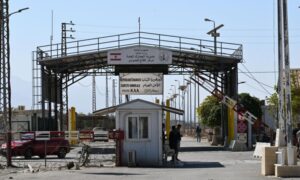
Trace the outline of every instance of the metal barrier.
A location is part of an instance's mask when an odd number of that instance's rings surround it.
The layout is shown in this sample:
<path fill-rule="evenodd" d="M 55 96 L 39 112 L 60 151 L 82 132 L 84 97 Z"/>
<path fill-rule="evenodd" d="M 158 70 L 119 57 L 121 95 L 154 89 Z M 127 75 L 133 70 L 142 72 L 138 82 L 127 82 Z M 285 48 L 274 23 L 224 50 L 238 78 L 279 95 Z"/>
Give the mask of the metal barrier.
<path fill-rule="evenodd" d="M 12 140 L 33 140 L 31 139 L 40 140 L 61 139 L 71 140 L 86 141 L 93 141 L 94 139 L 94 135 L 93 131 L 28 131 L 24 132 L 13 132 L 12 135 Z M 5 142 L 6 137 L 5 133 L 0 133 L 0 142 Z"/>
<path fill-rule="evenodd" d="M 145 32 L 130 32 L 132 33 L 127 33 L 88 39 L 67 42 L 67 46 L 66 55 L 75 55 L 85 53 L 97 52 L 109 50 L 116 48 L 129 47 L 129 46 L 140 45 L 165 48 L 173 50 L 177 50 L 181 51 L 215 55 L 213 50 L 214 46 L 214 41 L 193 38 L 176 36 L 170 35 L 153 33 Z M 217 44 L 217 55 L 222 56 L 234 58 L 241 59 L 243 53 L 241 44 L 230 43 L 218 41 Z M 46 45 L 37 47 L 38 50 L 44 52 L 47 60 L 47 58 L 59 58 L 63 56 L 61 47 L 62 47 L 60 43 L 56 43 L 58 44 Z"/>

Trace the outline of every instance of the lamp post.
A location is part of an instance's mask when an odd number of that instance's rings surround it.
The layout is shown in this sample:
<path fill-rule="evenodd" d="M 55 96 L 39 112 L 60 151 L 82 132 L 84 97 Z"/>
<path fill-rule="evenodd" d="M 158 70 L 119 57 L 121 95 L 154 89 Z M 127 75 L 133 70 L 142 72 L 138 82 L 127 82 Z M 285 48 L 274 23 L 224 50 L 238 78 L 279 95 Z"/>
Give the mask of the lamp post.
<path fill-rule="evenodd" d="M 3 65 L 1 68 L 3 73 L 3 77 L 0 78 L 4 80 L 3 81 L 2 83 L 3 87 L 1 87 L 3 91 L 3 102 L 1 102 L 3 107 L 3 120 L 7 122 L 8 120 L 8 124 L 5 124 L 6 128 L 7 138 L 6 146 L 7 144 L 7 165 L 8 167 L 12 166 L 11 157 L 11 139 L 12 124 L 11 117 L 12 113 L 11 108 L 11 93 L 10 72 L 10 51 L 9 30 L 9 18 L 14 14 L 19 13 L 30 8 L 26 7 L 28 8 L 23 8 L 9 14 L 8 9 L 8 1 L 1 3 L 2 12 L 1 17 L 1 64 Z"/>
<path fill-rule="evenodd" d="M 187 112 L 188 110 L 187 115 L 189 129 L 189 133 L 191 132 L 191 128 L 192 116 L 192 112 L 191 107 L 192 101 L 191 86 L 192 82 L 190 80 L 186 79 L 183 80 L 187 81 L 187 86 L 189 86 L 190 84 L 190 86 L 187 92 L 188 101 L 187 102 Z"/>
<path fill-rule="evenodd" d="M 178 80 L 174 80 L 178 82 L 178 96 L 179 96 L 178 100 L 179 98 L 178 103 L 178 109 L 181 109 L 181 105 L 180 96 L 181 98 L 180 89 L 180 81 Z M 178 119 L 180 123 L 181 118 L 179 114 L 178 116 L 180 117 Z"/>
<path fill-rule="evenodd" d="M 177 98 L 176 91 L 176 86 L 175 85 L 171 85 L 171 87 L 174 87 L 175 93 L 173 95 L 174 101 L 175 99 L 174 104 L 175 102 L 174 106 L 176 109 L 176 96 Z M 174 117 L 175 115 L 175 124 L 177 124 L 177 116 L 175 113 Z"/>
<path fill-rule="evenodd" d="M 18 13 L 22 13 L 21 12 L 29 9 L 29 7 L 25 7 L 27 8 L 23 8 L 9 14 L 8 17 L 9 17 L 14 14 Z"/>
<path fill-rule="evenodd" d="M 183 83 L 180 87 L 179 85 L 179 91 L 182 91 L 182 93 L 181 97 L 178 98 L 182 98 L 181 105 L 182 110 L 183 108 L 184 113 L 182 117 L 182 122 L 184 125 L 184 132 L 186 129 L 186 122 L 187 120 L 185 114 L 186 113 L 185 110 L 186 110 L 185 105 L 185 94 L 187 86 Z"/>
<path fill-rule="evenodd" d="M 217 30 L 223 27 L 225 25 L 222 24 L 217 27 L 215 25 L 215 21 L 207 18 L 203 19 L 208 22 L 213 22 L 213 26 L 214 28 L 208 32 L 207 33 L 207 34 L 212 36 L 213 38 L 214 36 L 214 53 L 217 54 L 217 37 L 221 36 L 220 35 L 220 33 L 217 33 Z"/>

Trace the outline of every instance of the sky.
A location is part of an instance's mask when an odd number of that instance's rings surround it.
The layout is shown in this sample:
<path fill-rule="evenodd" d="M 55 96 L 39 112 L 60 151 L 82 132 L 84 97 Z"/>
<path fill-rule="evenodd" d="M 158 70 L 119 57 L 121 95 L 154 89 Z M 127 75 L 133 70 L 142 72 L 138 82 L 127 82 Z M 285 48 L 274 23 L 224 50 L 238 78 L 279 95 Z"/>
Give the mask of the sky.
<path fill-rule="evenodd" d="M 212 0 L 208 1 L 198 0 L 183 1 L 179 0 L 153 0 L 149 1 L 143 0 L 87 0 L 83 1 L 75 0 L 10 0 L 10 13 L 27 6 L 31 9 L 10 17 L 10 31 L 12 90 L 12 105 L 15 107 L 19 105 L 25 105 L 28 110 L 32 105 L 32 51 L 35 51 L 37 46 L 50 44 L 51 27 L 51 14 L 53 10 L 53 29 L 54 43 L 60 43 L 61 35 L 61 23 L 71 21 L 75 23 L 73 36 L 78 40 L 138 31 L 138 17 L 141 17 L 141 31 L 212 40 L 210 36 L 206 34 L 213 26 L 211 22 L 205 22 L 204 17 L 215 21 L 216 25 L 224 24 L 223 28 L 219 31 L 221 35 L 218 41 L 243 44 L 243 63 L 239 64 L 239 82 L 246 81 L 239 85 L 239 92 L 246 92 L 261 99 L 265 98 L 274 92 L 274 86 L 277 80 L 277 29 L 276 0 L 225 0 Z M 300 0 L 288 1 L 289 32 L 291 68 L 300 68 L 300 7 Z M 92 111 L 92 81 L 89 77 L 70 87 L 69 96 L 69 106 L 75 106 L 78 112 L 88 113 Z M 105 86 L 103 86 L 105 77 L 97 77 L 97 109 L 105 107 Z M 183 85 L 182 76 L 165 76 L 164 90 L 166 95 L 170 92 L 171 85 L 177 85 L 174 79 L 179 79 L 179 83 Z M 209 94 L 201 88 L 201 100 Z M 110 78 L 109 88 L 110 106 L 111 104 L 111 82 Z M 156 96 L 148 96 L 144 98 L 154 101 Z M 252 74 L 245 74 L 248 70 Z M 266 84 L 262 87 L 261 83 Z"/>

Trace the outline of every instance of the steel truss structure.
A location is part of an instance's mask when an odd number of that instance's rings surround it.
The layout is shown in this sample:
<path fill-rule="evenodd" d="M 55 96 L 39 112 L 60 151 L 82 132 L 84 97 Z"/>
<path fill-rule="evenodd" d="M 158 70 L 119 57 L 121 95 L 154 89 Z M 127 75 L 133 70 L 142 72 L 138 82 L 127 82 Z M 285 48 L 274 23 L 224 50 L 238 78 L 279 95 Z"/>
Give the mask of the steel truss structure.
<path fill-rule="evenodd" d="M 9 107 L 8 107 L 10 103 L 9 92 L 10 91 L 9 86 L 9 33 L 9 20 L 8 15 L 9 17 L 8 6 L 8 0 L 1 0 L 0 3 L 1 8 L 0 11 L 0 20 L 1 24 L 0 29 L 1 29 L 0 44 L 1 51 L 0 58 L 1 56 L 0 69 L 0 111 L 3 113 L 0 122 L 0 130 L 5 130 L 6 127 L 7 129 L 9 115 L 8 114 Z"/>
<path fill-rule="evenodd" d="M 36 51 L 33 52 L 33 110 L 42 109 L 43 113 L 42 118 L 45 125 L 43 130 L 56 130 L 58 126 L 55 122 L 60 122 L 60 127 L 65 128 L 65 122 L 63 116 L 67 111 L 66 107 L 68 103 L 67 99 L 68 87 L 84 78 L 88 76 L 94 76 L 117 75 L 121 72 L 161 72 L 167 75 L 203 74 L 224 94 L 234 99 L 237 99 L 237 65 L 242 61 L 243 57 L 242 45 L 222 42 L 217 42 L 217 48 L 215 53 L 214 46 L 214 41 L 192 38 L 160 34 L 144 32 L 134 32 L 128 33 L 75 41 L 67 42 L 67 49 L 62 49 L 62 44 L 55 44 L 37 47 Z M 135 46 L 143 46 L 159 48 L 163 48 L 172 51 L 172 65 L 140 65 L 136 66 L 120 65 L 111 65 L 107 64 L 107 51 Z M 50 127 L 46 124 L 56 124 L 56 126 Z M 61 121 L 57 121 L 58 117 Z M 46 117 L 46 110 L 48 114 Z"/>
<path fill-rule="evenodd" d="M 10 75 L 10 55 L 9 32 L 9 5 L 8 0 L 0 0 L 0 20 L 1 24 L 0 27 L 1 31 L 0 40 L 0 92 L 0 110 L 1 114 L 0 121 L 0 133 L 5 133 L 6 135 L 7 149 L 7 166 L 11 166 L 11 124 L 11 98 Z"/>

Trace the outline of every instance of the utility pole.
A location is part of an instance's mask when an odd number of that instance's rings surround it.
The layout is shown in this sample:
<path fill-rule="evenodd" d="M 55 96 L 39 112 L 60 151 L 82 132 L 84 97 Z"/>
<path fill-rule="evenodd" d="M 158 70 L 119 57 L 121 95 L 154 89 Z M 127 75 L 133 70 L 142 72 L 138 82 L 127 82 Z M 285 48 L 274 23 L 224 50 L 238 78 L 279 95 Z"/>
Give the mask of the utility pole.
<path fill-rule="evenodd" d="M 194 84 L 194 109 L 193 107 L 194 113 L 194 120 L 193 129 L 195 127 L 196 123 L 196 114 L 197 100 L 197 91 L 196 86 L 197 86 L 195 82 Z"/>
<path fill-rule="evenodd" d="M 2 117 L 0 127 L 6 135 L 7 149 L 7 166 L 11 166 L 12 165 L 11 158 L 11 104 L 10 99 L 11 101 L 10 76 L 10 55 L 9 32 L 9 5 L 8 0 L 2 0 L 0 1 L 1 5 L 1 12 L 0 16 L 1 24 L 1 37 L 0 35 L 1 41 L 0 39 L 1 47 L 1 60 L 0 65 L 1 63 L 0 74 L 1 77 L 0 82 L 0 111 L 2 111 Z"/>
<path fill-rule="evenodd" d="M 114 78 L 112 81 L 112 106 L 116 106 L 116 81 Z"/>
<path fill-rule="evenodd" d="M 283 102 L 284 97 L 283 96 L 284 89 L 283 74 L 283 40 L 282 33 L 283 29 L 282 22 L 282 0 L 278 0 L 278 73 L 278 96 L 279 94 L 278 103 L 278 127 L 285 135 L 285 123 L 283 117 L 284 117 Z"/>
<path fill-rule="evenodd" d="M 65 109 L 66 117 L 66 126 L 68 127 L 68 86 L 68 79 L 69 79 L 68 75 L 64 75 L 62 72 L 60 75 L 60 84 L 63 84 L 64 82 L 64 86 L 65 87 L 61 86 L 60 109 L 60 114 L 61 112 L 60 118 L 61 130 L 63 130 L 63 113 Z M 74 39 L 74 38 L 71 33 L 69 37 L 68 35 L 67 32 L 71 32 L 72 33 L 76 31 L 71 28 L 70 29 L 66 29 L 70 26 L 74 26 L 75 24 L 71 21 L 68 23 L 64 23 L 64 21 L 61 25 L 61 56 L 66 56 L 67 54 L 67 39 Z"/>
<path fill-rule="evenodd" d="M 191 129 L 192 131 L 191 127 L 192 121 L 192 83 L 190 83 L 189 88 L 190 93 L 189 94 L 190 98 L 189 103 L 190 103 L 189 107 L 190 111 L 189 110 L 190 114 L 190 119 L 189 117 L 190 121 L 189 126 L 189 131 L 191 135 Z"/>
<path fill-rule="evenodd" d="M 139 30 L 138 28 L 139 34 L 139 46 L 140 44 L 140 36 L 141 24 L 141 20 L 139 16 L 138 18 L 138 22 Z"/>
<path fill-rule="evenodd" d="M 106 82 L 106 109 L 109 105 L 109 100 L 108 87 L 108 76 L 106 71 L 106 80 L 105 78 Z"/>
<path fill-rule="evenodd" d="M 12 122 L 11 117 L 12 113 L 11 102 L 11 94 L 10 71 L 10 52 L 9 29 L 9 17 L 14 14 L 19 13 L 30 8 L 23 8 L 19 10 L 9 14 L 9 0 L 0 0 L 0 24 L 1 22 L 0 29 L 1 33 L 0 38 L 0 110 L 2 113 L 2 117 L 0 120 L 0 133 L 6 133 L 7 159 L 7 167 L 12 166 L 11 153 L 11 141 L 12 137 L 11 133 L 12 129 Z"/>
<path fill-rule="evenodd" d="M 178 82 L 178 98 L 179 96 L 178 101 L 178 109 L 181 109 L 181 102 L 180 97 L 181 99 L 180 86 L 180 81 L 178 80 L 174 80 Z M 178 115 L 178 120 L 180 124 L 181 119 L 181 115 Z"/>
<path fill-rule="evenodd" d="M 279 82 L 280 86 L 278 90 L 279 90 L 279 124 L 281 131 L 284 126 L 287 144 L 287 149 L 288 165 L 294 165 L 295 163 L 294 152 L 292 142 L 292 121 L 291 102 L 291 98 L 290 75 L 290 70 L 289 49 L 288 26 L 288 17 L 287 0 L 278 0 L 278 42 L 279 42 L 278 46 L 279 52 L 278 51 L 279 60 L 278 65 L 279 63 Z M 284 120 L 285 122 L 285 128 L 284 125 Z"/>
<path fill-rule="evenodd" d="M 285 92 L 286 112 L 286 117 L 287 145 L 288 147 L 292 148 L 293 144 L 292 146 L 292 120 L 291 101 L 291 95 L 290 76 L 290 68 L 289 51 L 289 47 L 288 28 L 288 17 L 287 0 L 283 0 L 283 23 L 284 35 L 283 33 L 284 39 L 284 60 L 285 80 Z"/>
<path fill-rule="evenodd" d="M 70 36 L 67 36 L 67 32 L 71 32 L 72 33 L 76 31 L 72 29 L 72 27 L 69 29 L 67 29 L 67 26 L 74 26 L 75 24 L 71 21 L 68 23 L 63 22 L 61 25 L 61 34 L 62 32 L 61 39 L 61 54 L 62 56 L 66 56 L 67 54 L 67 40 L 68 38 L 73 39 L 75 38 L 73 37 L 71 33 Z"/>
<path fill-rule="evenodd" d="M 179 91 L 182 91 L 181 97 L 182 99 L 181 103 L 181 107 L 185 113 L 183 114 L 182 119 L 183 123 L 187 122 L 186 121 L 185 112 L 186 114 L 185 109 L 186 109 L 185 106 L 185 94 L 187 86 L 185 85 L 184 84 L 184 78 L 183 80 L 183 86 L 182 84 L 179 88 Z"/>
<path fill-rule="evenodd" d="M 197 85 L 197 95 L 198 93 L 197 98 L 197 108 L 200 106 L 200 87 L 201 86 Z M 199 81 L 199 77 L 197 77 L 198 82 Z M 200 121 L 199 124 L 200 126 Z M 197 113 L 197 109 L 196 110 Z M 200 118 L 199 117 L 199 119 L 200 119 Z M 198 122 L 198 121 L 197 120 L 197 122 Z"/>
<path fill-rule="evenodd" d="M 96 110 L 96 81 L 95 76 L 96 78 L 95 71 L 92 77 L 92 111 L 95 112 Z"/>

